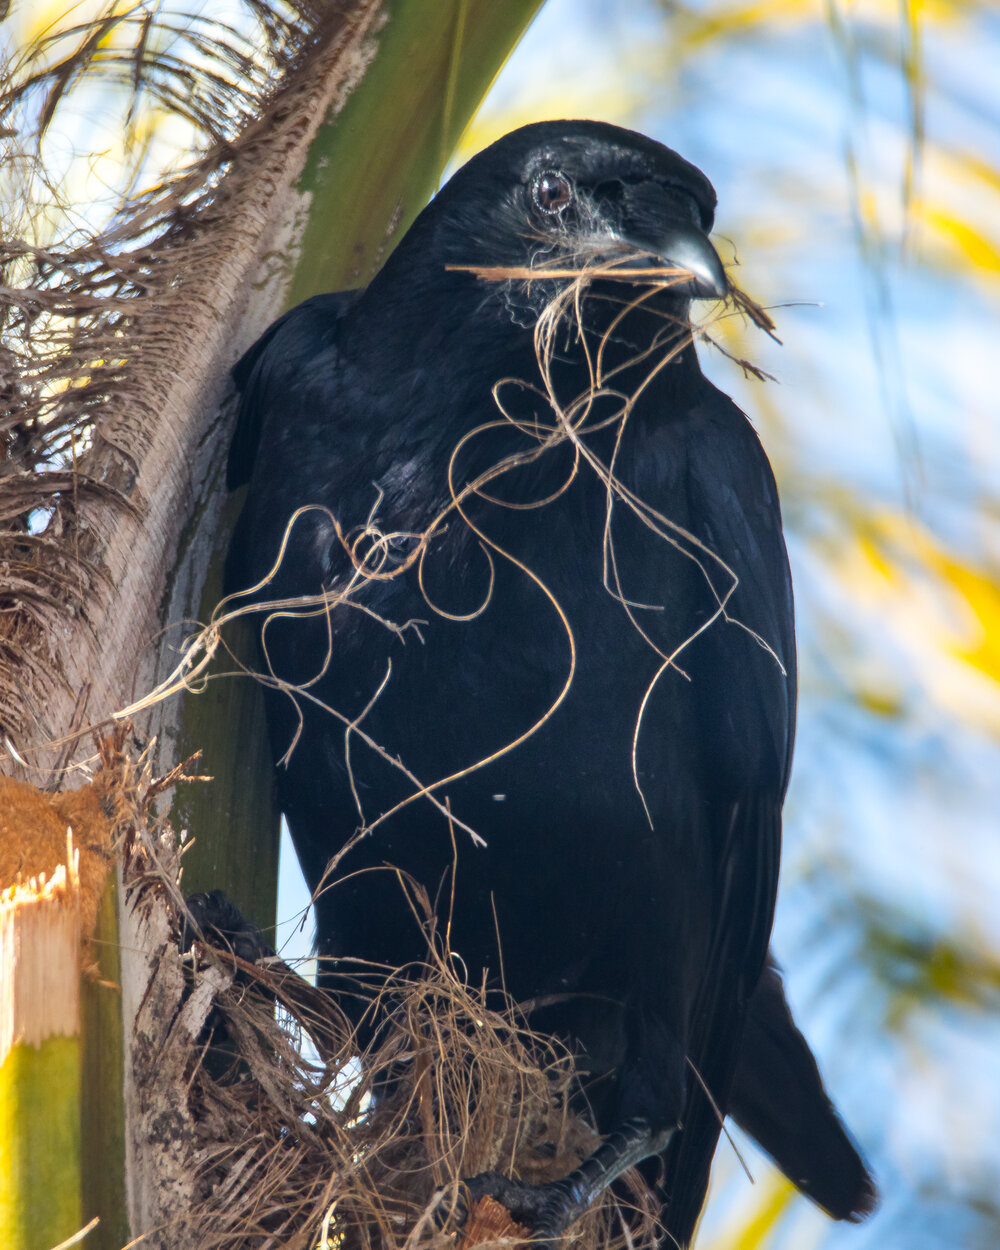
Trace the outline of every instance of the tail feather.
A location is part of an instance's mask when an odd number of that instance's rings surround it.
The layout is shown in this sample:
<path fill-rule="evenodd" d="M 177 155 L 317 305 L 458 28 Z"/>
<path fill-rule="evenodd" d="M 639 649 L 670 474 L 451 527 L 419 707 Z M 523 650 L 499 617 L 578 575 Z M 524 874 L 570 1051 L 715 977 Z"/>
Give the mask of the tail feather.
<path fill-rule="evenodd" d="M 815 1060 L 806 1041 L 793 1022 L 777 967 L 770 958 L 748 1008 L 743 1043 L 730 1097 L 729 1112 L 736 1121 L 768 1153 L 784 1174 L 833 1218 L 858 1222 L 871 1212 L 877 1204 L 877 1191 L 871 1174 L 828 1097 Z"/>

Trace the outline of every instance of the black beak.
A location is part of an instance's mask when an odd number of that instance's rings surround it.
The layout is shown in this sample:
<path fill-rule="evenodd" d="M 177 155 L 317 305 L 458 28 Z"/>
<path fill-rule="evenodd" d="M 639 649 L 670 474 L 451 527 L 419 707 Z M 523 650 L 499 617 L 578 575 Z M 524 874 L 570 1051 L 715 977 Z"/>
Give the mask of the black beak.
<path fill-rule="evenodd" d="M 676 269 L 686 271 L 687 276 L 667 279 L 670 291 L 691 299 L 723 299 L 728 294 L 729 286 L 722 261 L 706 235 L 693 225 L 679 222 L 660 231 L 656 240 L 627 237 L 621 240 L 630 250 L 634 249 L 639 255 L 622 257 L 622 269 Z"/>
<path fill-rule="evenodd" d="M 648 182 L 627 188 L 619 239 L 627 248 L 641 254 L 633 260 L 623 260 L 623 267 L 683 269 L 689 275 L 670 282 L 670 289 L 680 295 L 694 299 L 722 299 L 728 294 L 729 285 L 722 262 L 706 234 L 692 218 L 696 210 L 684 192 Z"/>
<path fill-rule="evenodd" d="M 722 299 L 728 294 L 729 286 L 722 262 L 707 236 L 693 226 L 684 225 L 668 229 L 661 237 L 656 248 L 657 255 L 661 257 L 666 266 L 679 268 L 690 274 L 690 279 L 682 279 L 670 288 L 693 299 Z"/>

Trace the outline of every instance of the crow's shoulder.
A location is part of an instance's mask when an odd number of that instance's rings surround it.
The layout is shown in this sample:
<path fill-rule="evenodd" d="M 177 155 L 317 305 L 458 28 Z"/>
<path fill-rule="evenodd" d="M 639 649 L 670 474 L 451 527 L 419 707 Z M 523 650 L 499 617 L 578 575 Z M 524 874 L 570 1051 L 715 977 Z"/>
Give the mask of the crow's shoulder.
<path fill-rule="evenodd" d="M 292 388 L 305 367 L 333 345 L 338 326 L 359 295 L 357 290 L 317 295 L 296 306 L 274 322 L 234 365 L 232 375 L 239 397 L 238 417 L 227 462 L 227 488 L 233 490 L 249 481 L 253 473 L 260 443 L 265 416 L 275 407 L 275 397 Z"/>

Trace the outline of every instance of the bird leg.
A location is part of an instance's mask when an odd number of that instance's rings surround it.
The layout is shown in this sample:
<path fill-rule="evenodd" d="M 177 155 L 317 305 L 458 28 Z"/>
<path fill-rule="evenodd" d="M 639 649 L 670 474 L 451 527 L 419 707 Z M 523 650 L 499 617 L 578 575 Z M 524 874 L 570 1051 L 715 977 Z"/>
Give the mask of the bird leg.
<path fill-rule="evenodd" d="M 463 1181 L 464 1192 L 460 1213 L 463 1220 L 482 1197 L 490 1196 L 505 1207 L 513 1221 L 529 1229 L 533 1240 L 554 1240 L 573 1224 L 604 1191 L 630 1168 L 644 1159 L 662 1153 L 676 1130 L 674 1126 L 655 1131 L 644 1120 L 630 1120 L 608 1136 L 604 1142 L 574 1170 L 559 1180 L 540 1185 L 533 1185 L 493 1172 L 486 1172 Z"/>

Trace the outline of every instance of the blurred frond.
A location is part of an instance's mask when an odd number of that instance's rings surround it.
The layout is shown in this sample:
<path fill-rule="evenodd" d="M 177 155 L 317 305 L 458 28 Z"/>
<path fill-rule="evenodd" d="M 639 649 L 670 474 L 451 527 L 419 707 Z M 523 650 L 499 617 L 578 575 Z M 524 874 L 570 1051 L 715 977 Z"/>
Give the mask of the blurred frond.
<path fill-rule="evenodd" d="M 942 929 L 900 903 L 881 899 L 867 892 L 839 893 L 832 912 L 843 932 L 853 934 L 855 967 L 864 967 L 867 977 L 866 1010 L 875 1010 L 882 1026 L 896 1032 L 905 1030 L 918 1019 L 927 1020 L 944 1010 L 958 1009 L 978 1013 L 995 1013 L 1000 1007 L 1000 960 L 980 934 Z"/>
<path fill-rule="evenodd" d="M 60 21 L 38 33 L 14 62 L 0 104 L 7 111 L 17 102 L 37 109 L 36 134 L 43 135 L 60 109 L 70 106 L 75 90 L 83 83 L 101 82 L 126 89 L 127 114 L 131 120 L 149 100 L 189 121 L 211 140 L 231 139 L 253 114 L 253 109 L 281 69 L 299 57 L 309 43 L 325 6 L 312 0 L 241 0 L 240 23 L 170 8 L 150 0 L 126 4 L 113 0 L 96 16 L 73 25 Z"/>
<path fill-rule="evenodd" d="M 884 509 L 854 513 L 851 544 L 828 550 L 829 570 L 841 583 L 856 611 L 860 610 L 908 659 L 912 676 L 950 716 L 1000 735 L 1000 593 L 997 570 L 955 554 L 915 519 Z"/>
<path fill-rule="evenodd" d="M 233 25 L 144 2 L 126 7 L 114 1 L 89 21 L 44 31 L 6 65 L 0 85 L 0 127 L 10 142 L 4 172 L 0 265 L 6 290 L 0 315 L 8 385 L 17 389 L 17 400 L 0 420 L 0 432 L 7 459 L 16 459 L 20 471 L 36 471 L 48 464 L 61 471 L 85 448 L 94 414 L 109 398 L 136 350 L 124 344 L 128 313 L 134 300 L 150 296 L 169 274 L 169 248 L 189 234 L 195 218 L 208 210 L 217 179 L 234 154 L 229 145 L 267 105 L 283 75 L 300 62 L 318 33 L 323 5 L 244 2 L 249 34 L 264 32 L 263 53 Z M 186 166 L 137 189 L 126 183 L 106 225 L 95 232 L 77 212 L 40 146 L 62 112 L 72 112 L 76 89 L 102 80 L 126 90 L 128 116 L 134 121 L 142 104 L 152 99 L 163 114 L 183 118 L 201 137 L 201 151 Z"/>
<path fill-rule="evenodd" d="M 776 1245 L 784 1236 L 787 1218 L 799 1200 L 798 1192 L 792 1184 L 775 1169 L 769 1167 L 767 1172 L 756 1180 L 755 1190 L 751 1198 L 740 1204 L 738 1211 L 724 1223 L 720 1232 L 707 1241 L 698 1243 L 700 1250 L 763 1250 Z"/>

